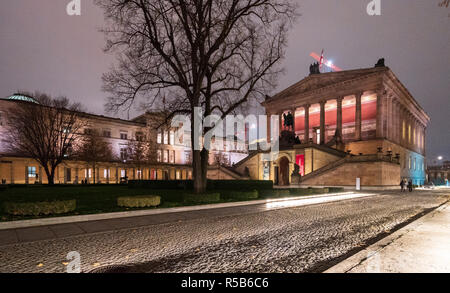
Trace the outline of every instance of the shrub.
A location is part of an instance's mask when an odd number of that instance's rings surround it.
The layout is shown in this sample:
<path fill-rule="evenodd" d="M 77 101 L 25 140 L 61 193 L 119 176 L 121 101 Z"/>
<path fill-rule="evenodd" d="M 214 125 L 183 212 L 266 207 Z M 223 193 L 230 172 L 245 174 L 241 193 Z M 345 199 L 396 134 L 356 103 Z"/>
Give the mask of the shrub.
<path fill-rule="evenodd" d="M 271 190 L 263 190 L 258 193 L 262 196 L 260 197 L 268 198 L 287 197 L 291 195 L 291 194 L 289 189 L 275 189 Z"/>
<path fill-rule="evenodd" d="M 176 190 L 180 190 L 193 189 L 193 181 L 191 180 L 130 180 L 127 185 L 131 188 L 146 188 L 158 190 L 159 189 Z"/>
<path fill-rule="evenodd" d="M 134 208 L 155 207 L 160 205 L 161 203 L 161 197 L 159 196 L 129 196 L 125 197 L 119 197 L 117 198 L 117 202 L 118 206 L 123 207 Z"/>
<path fill-rule="evenodd" d="M 273 189 L 273 181 L 248 180 L 207 180 L 207 190 L 238 190 L 242 191 L 265 190 L 269 190 Z M 144 188 L 155 189 L 189 190 L 193 190 L 194 184 L 192 180 L 130 180 L 127 185 L 131 188 Z"/>
<path fill-rule="evenodd" d="M 206 193 L 204 194 L 185 194 L 184 196 L 184 200 L 185 202 L 194 203 L 214 203 L 220 201 L 220 193 Z"/>
<path fill-rule="evenodd" d="M 4 205 L 4 209 L 6 213 L 12 215 L 29 216 L 50 215 L 63 214 L 71 212 L 76 209 L 76 200 L 67 200 L 65 201 L 39 202 L 26 202 L 22 203 L 6 202 Z"/>
<path fill-rule="evenodd" d="M 247 191 L 273 190 L 273 181 L 249 180 L 208 180 L 208 190 L 232 190 Z"/>
<path fill-rule="evenodd" d="M 221 197 L 224 199 L 245 200 L 257 199 L 259 196 L 259 194 L 257 190 L 252 190 L 254 191 L 229 191 L 221 192 Z"/>

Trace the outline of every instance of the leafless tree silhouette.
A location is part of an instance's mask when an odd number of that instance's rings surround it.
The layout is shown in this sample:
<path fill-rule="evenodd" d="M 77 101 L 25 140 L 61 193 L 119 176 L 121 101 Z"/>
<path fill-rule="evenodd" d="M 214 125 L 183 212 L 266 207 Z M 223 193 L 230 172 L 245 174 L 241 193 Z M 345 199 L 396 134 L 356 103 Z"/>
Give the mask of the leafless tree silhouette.
<path fill-rule="evenodd" d="M 40 93 L 37 93 L 32 96 L 38 103 L 17 101 L 18 105 L 12 108 L 7 116 L 8 122 L 8 129 L 7 134 L 4 140 L 7 144 L 10 152 L 23 156 L 35 159 L 43 168 L 47 176 L 49 185 L 53 185 L 56 169 L 70 153 L 74 142 L 81 136 L 80 132 L 84 125 L 83 119 L 80 119 L 80 104 L 71 104 L 68 99 L 63 97 L 57 98 L 53 98 L 48 95 Z"/>
<path fill-rule="evenodd" d="M 280 60 L 284 57 L 288 30 L 296 16 L 296 6 L 292 0 L 95 0 L 104 9 L 108 27 L 104 30 L 108 39 L 106 51 L 118 53 L 118 65 L 104 76 L 104 90 L 111 94 L 107 104 L 107 110 L 130 109 L 138 100 L 145 101 L 145 105 L 150 108 L 160 108 L 163 101 L 168 112 L 167 121 L 178 114 L 188 115 L 194 121 L 194 109 L 201 106 L 203 117 L 215 113 L 223 117 L 234 112 L 244 105 L 254 100 L 261 100 L 274 89 L 277 77 L 282 70 L 278 65 Z M 199 193 L 205 190 L 208 159 L 208 152 L 204 147 L 201 151 L 193 149 L 193 170 L 195 191 Z M 190 126 L 194 134 L 194 122 Z M 192 147 L 194 148 L 194 136 L 192 136 Z M 206 127 L 203 133 L 211 130 Z"/>
<path fill-rule="evenodd" d="M 79 160 L 86 162 L 88 166 L 92 167 L 93 173 L 93 184 L 97 184 L 96 178 L 96 174 L 97 164 L 103 162 L 110 162 L 118 159 L 114 155 L 110 144 L 105 138 L 98 133 L 98 131 L 93 130 L 84 135 L 80 140 L 75 150 L 75 157 Z"/>

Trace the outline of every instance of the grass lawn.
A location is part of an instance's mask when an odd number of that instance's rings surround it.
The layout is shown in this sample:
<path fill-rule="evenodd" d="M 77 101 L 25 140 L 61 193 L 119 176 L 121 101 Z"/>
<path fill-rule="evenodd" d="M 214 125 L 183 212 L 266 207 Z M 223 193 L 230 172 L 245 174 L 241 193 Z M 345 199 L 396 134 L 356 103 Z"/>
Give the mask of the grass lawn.
<path fill-rule="evenodd" d="M 76 200 L 77 207 L 75 211 L 70 213 L 58 216 L 78 215 L 104 213 L 126 211 L 140 209 L 135 209 L 125 208 L 117 206 L 117 198 L 121 196 L 148 195 L 156 195 L 161 196 L 161 205 L 157 208 L 165 208 L 194 205 L 198 205 L 200 203 L 184 202 L 184 194 L 193 192 L 178 190 L 159 190 L 144 188 L 130 188 L 125 185 L 100 185 L 98 186 L 53 186 L 55 187 L 43 186 L 11 187 L 4 189 L 0 189 L 0 221 L 8 221 L 39 218 L 35 217 L 13 216 L 5 213 L 3 206 L 4 202 L 37 202 L 63 200 Z M 294 192 L 281 194 L 275 190 L 266 190 L 260 194 L 260 199 L 271 198 L 276 198 L 290 196 L 306 195 L 317 194 L 317 191 L 301 192 Z M 243 199 L 239 200 L 230 198 L 226 199 L 221 198 L 217 203 L 243 201 L 248 199 Z M 226 195 L 227 191 L 211 191 Z"/>

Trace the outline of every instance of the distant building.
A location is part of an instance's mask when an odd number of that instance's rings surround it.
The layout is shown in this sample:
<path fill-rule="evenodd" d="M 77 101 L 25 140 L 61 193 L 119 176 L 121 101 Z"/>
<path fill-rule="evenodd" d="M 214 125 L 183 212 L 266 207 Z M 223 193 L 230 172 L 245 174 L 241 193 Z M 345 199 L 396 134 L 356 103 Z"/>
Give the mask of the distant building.
<path fill-rule="evenodd" d="M 277 160 L 273 162 L 263 161 L 261 152 L 255 153 L 236 165 L 236 169 L 242 173 L 248 169 L 251 179 L 260 179 L 273 180 L 276 185 L 329 186 L 355 186 L 358 177 L 364 187 L 381 188 L 398 187 L 401 178 L 411 179 L 414 184 L 420 185 L 425 182 L 426 143 L 426 129 L 431 120 L 407 89 L 381 59 L 374 68 L 351 70 L 321 74 L 312 68 L 309 76 L 272 97 L 268 97 L 263 104 L 268 115 L 278 115 L 281 129 L 280 152 Z M 297 164 L 301 179 L 292 176 L 295 169 Z"/>
<path fill-rule="evenodd" d="M 69 157 L 56 169 L 55 184 L 80 184 L 83 179 L 92 183 L 95 175 L 95 183 L 119 183 L 121 179 L 165 180 L 174 179 L 184 180 L 192 178 L 192 163 L 190 131 L 186 131 L 177 141 L 174 128 L 166 127 L 156 128 L 153 117 L 161 113 L 148 113 L 131 120 L 126 120 L 85 113 L 80 116 L 87 121 L 86 126 L 82 131 L 87 135 L 95 131 L 108 141 L 116 158 L 113 162 L 99 162 L 95 171 L 85 162 L 75 161 Z M 0 138 L 0 184 L 23 184 L 46 183 L 47 179 L 42 167 L 33 158 L 25 158 L 9 152 L 8 147 Z M 223 138 L 217 137 L 214 145 L 224 144 L 223 151 L 212 148 L 210 155 L 210 166 L 208 172 L 208 177 L 216 179 L 241 179 L 240 175 L 230 170 L 231 165 L 240 161 L 248 155 L 245 142 L 235 140 L 235 138 Z M 155 142 L 152 146 L 156 155 L 156 162 L 137 167 L 129 163 L 127 159 L 127 148 L 129 143 L 138 140 L 151 140 Z M 7 116 L 10 108 L 20 106 L 21 103 L 38 103 L 33 97 L 20 94 L 16 94 L 4 99 L 0 99 L 0 137 L 4 137 L 8 121 Z M 230 148 L 229 144 L 234 144 L 236 148 Z M 220 164 L 216 163 L 220 157 Z"/>
<path fill-rule="evenodd" d="M 450 161 L 444 161 L 442 165 L 434 166 L 428 166 L 427 171 L 428 181 L 433 183 L 437 185 L 449 185 L 450 173 Z"/>

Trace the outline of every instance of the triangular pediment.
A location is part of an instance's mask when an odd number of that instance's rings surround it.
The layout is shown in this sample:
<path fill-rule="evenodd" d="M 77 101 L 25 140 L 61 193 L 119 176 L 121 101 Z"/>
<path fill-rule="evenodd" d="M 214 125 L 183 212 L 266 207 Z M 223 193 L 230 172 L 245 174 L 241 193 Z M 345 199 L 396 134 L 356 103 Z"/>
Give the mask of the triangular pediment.
<path fill-rule="evenodd" d="M 272 97 L 271 100 L 276 99 L 287 97 L 289 96 L 302 94 L 307 92 L 332 85 L 362 77 L 375 73 L 384 71 L 388 68 L 385 67 L 381 68 L 375 68 L 352 70 L 337 72 L 326 73 L 318 74 L 314 74 L 307 77 Z"/>

